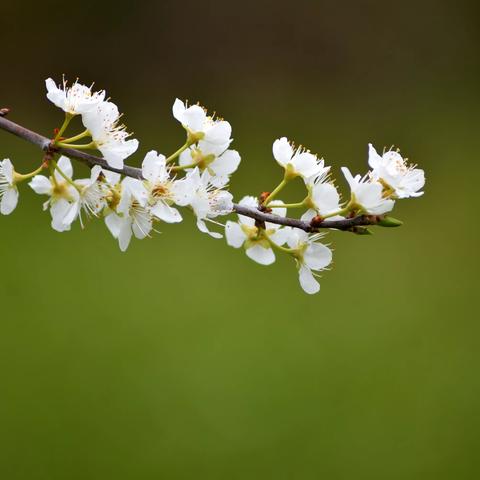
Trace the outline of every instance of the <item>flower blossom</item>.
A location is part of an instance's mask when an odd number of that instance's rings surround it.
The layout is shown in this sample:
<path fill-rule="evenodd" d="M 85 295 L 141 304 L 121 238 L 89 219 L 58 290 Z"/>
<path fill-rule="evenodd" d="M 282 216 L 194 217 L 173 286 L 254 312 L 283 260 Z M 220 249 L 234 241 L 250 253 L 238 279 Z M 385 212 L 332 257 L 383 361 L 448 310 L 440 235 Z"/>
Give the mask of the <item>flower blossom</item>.
<path fill-rule="evenodd" d="M 182 221 L 182 217 L 176 208 L 171 206 L 175 201 L 176 198 L 173 189 L 174 184 L 169 175 L 166 162 L 165 156 L 154 151 L 149 151 L 145 157 L 142 164 L 142 175 L 145 180 L 144 184 L 148 192 L 148 207 L 151 213 L 158 219 L 168 223 L 177 223 Z"/>
<path fill-rule="evenodd" d="M 353 177 L 349 169 L 345 167 L 342 167 L 342 171 L 351 189 L 351 201 L 365 213 L 369 214 L 378 215 L 391 211 L 394 205 L 394 200 L 383 197 L 383 188 L 382 184 L 372 179 L 367 175 L 362 178 L 359 174 Z"/>
<path fill-rule="evenodd" d="M 173 189 L 176 204 L 180 206 L 190 206 L 197 218 L 197 226 L 201 232 L 206 233 L 215 238 L 222 238 L 221 234 L 209 231 L 205 221 L 212 221 L 213 218 L 230 213 L 233 209 L 232 197 L 231 193 L 223 189 L 224 185 L 219 186 L 211 184 L 211 176 L 207 170 L 201 173 L 197 166 L 196 168 L 186 174 L 184 178 L 175 182 Z"/>
<path fill-rule="evenodd" d="M 190 136 L 193 136 L 195 141 L 201 141 L 200 147 L 202 151 L 218 155 L 226 150 L 232 141 L 231 136 L 232 130 L 229 122 L 222 120 L 216 120 L 212 117 L 207 115 L 206 110 L 198 105 L 193 105 L 188 108 L 182 100 L 176 99 L 172 108 L 173 115 L 183 126 L 187 131 Z"/>
<path fill-rule="evenodd" d="M 43 175 L 35 175 L 28 185 L 38 194 L 43 195 L 48 195 L 50 198 L 44 203 L 43 207 L 44 211 L 50 207 L 50 212 L 52 219 L 51 225 L 54 230 L 61 232 L 70 230 L 70 223 L 64 223 L 65 217 L 74 203 L 78 201 L 79 194 L 76 188 L 59 173 L 56 169 L 52 176 L 48 178 Z M 57 163 L 58 167 L 64 174 L 67 178 L 71 179 L 73 174 L 73 169 L 69 158 L 62 156 Z"/>
<path fill-rule="evenodd" d="M 317 241 L 325 235 L 321 233 L 310 235 L 304 231 L 297 229 L 290 229 L 287 242 L 290 248 L 295 250 L 294 254 L 297 264 L 300 285 L 305 292 L 309 294 L 316 294 L 320 289 L 320 285 L 314 276 L 318 276 L 318 272 L 323 270 L 332 262 L 332 251 L 325 245 Z"/>
<path fill-rule="evenodd" d="M 295 150 L 286 137 L 282 137 L 273 143 L 273 155 L 275 159 L 285 170 L 287 175 L 288 175 L 292 178 L 298 176 L 302 177 L 306 182 L 318 176 L 327 173 L 330 167 L 325 167 L 323 159 L 319 159 L 313 154 L 300 148 Z"/>
<path fill-rule="evenodd" d="M 102 172 L 101 166 L 96 165 L 91 170 L 90 178 L 86 179 L 78 179 L 73 182 L 77 187 L 78 194 L 66 214 L 62 221 L 64 225 L 71 225 L 79 216 L 82 227 L 83 227 L 83 222 L 81 216 L 82 209 L 86 213 L 87 217 L 94 216 L 96 217 L 105 206 L 105 193 L 99 180 L 99 177 Z"/>
<path fill-rule="evenodd" d="M 266 222 L 265 229 L 260 229 L 256 226 L 254 218 L 238 215 L 238 222 L 226 221 L 225 232 L 226 240 L 228 245 L 237 248 L 244 247 L 246 255 L 251 259 L 260 264 L 265 265 L 270 265 L 275 262 L 275 255 L 270 242 L 271 241 L 281 246 L 286 242 L 290 228 L 284 228 L 277 224 Z M 245 196 L 239 203 L 239 205 L 255 209 L 258 208 L 258 204 L 257 199 L 251 196 Z M 275 203 L 282 203 L 278 200 L 273 200 L 270 205 L 274 214 L 285 217 L 287 209 L 282 207 L 274 208 Z"/>
<path fill-rule="evenodd" d="M 105 97 L 105 91 L 96 92 L 92 92 L 92 88 L 75 82 L 71 87 L 67 87 L 66 81 L 63 82 L 63 87 L 58 87 L 53 79 L 49 78 L 46 80 L 47 98 L 58 107 L 68 114 L 73 115 L 83 114 L 92 109 L 103 101 Z"/>
<path fill-rule="evenodd" d="M 84 125 L 88 130 L 96 147 L 102 154 L 107 162 L 111 167 L 121 169 L 124 164 L 124 159 L 133 154 L 138 148 L 139 144 L 138 140 L 134 139 L 126 140 L 130 135 L 126 130 L 125 125 L 119 125 L 120 114 L 117 106 L 111 102 L 106 101 L 98 104 L 92 109 L 86 112 L 82 116 L 82 120 Z"/>
<path fill-rule="evenodd" d="M 19 194 L 15 181 L 15 173 L 13 165 L 9 159 L 5 159 L 0 162 L 0 213 L 4 215 L 10 215 L 16 207 L 18 202 Z"/>
<path fill-rule="evenodd" d="M 400 199 L 405 198 L 422 196 L 423 192 L 419 191 L 425 185 L 425 178 L 424 171 L 416 168 L 412 165 L 408 165 L 405 159 L 396 151 L 386 151 L 381 157 L 375 149 L 372 144 L 369 144 L 369 157 L 368 161 L 372 170 L 371 174 L 374 179 L 380 181 L 389 190 L 393 190 L 393 196 Z"/>
<path fill-rule="evenodd" d="M 148 196 L 148 192 L 141 181 L 127 177 L 121 183 L 121 197 L 115 209 L 105 217 L 105 222 L 113 237 L 118 240 L 121 251 L 126 251 L 129 245 L 132 235 L 139 239 L 143 239 L 149 235 L 152 229 L 152 216 L 146 207 Z"/>
<path fill-rule="evenodd" d="M 307 206 L 309 209 L 302 215 L 301 219 L 304 221 L 309 221 L 318 215 L 322 217 L 328 217 L 333 220 L 344 218 L 339 215 L 334 215 L 341 210 L 341 199 L 336 187 L 330 179 L 328 172 L 327 170 L 326 172 L 316 177 L 306 185 L 309 194 L 307 198 Z"/>

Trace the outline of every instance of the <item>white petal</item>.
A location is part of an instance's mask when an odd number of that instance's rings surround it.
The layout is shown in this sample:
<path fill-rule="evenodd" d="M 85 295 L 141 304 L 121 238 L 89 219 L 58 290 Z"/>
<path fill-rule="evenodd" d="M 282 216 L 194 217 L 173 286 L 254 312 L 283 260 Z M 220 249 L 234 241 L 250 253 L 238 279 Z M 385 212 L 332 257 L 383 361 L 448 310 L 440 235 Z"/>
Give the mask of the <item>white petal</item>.
<path fill-rule="evenodd" d="M 355 179 L 352 175 L 350 171 L 347 167 L 341 167 L 341 170 L 345 177 L 352 191 L 354 189 L 357 184 L 356 180 Z"/>
<path fill-rule="evenodd" d="M 289 227 L 285 227 L 283 228 L 279 228 L 273 233 L 269 235 L 269 238 L 274 242 L 279 245 L 281 245 L 285 244 L 288 240 L 291 234 L 290 230 L 292 229 Z"/>
<path fill-rule="evenodd" d="M 182 166 L 193 164 L 192 151 L 191 149 L 187 149 L 180 154 L 179 159 L 179 165 Z"/>
<path fill-rule="evenodd" d="M 295 167 L 295 171 L 307 180 L 311 177 L 318 175 L 322 169 L 317 159 L 313 154 L 306 152 L 298 153 L 292 158 L 292 163 Z"/>
<path fill-rule="evenodd" d="M 289 163 L 293 155 L 293 149 L 285 136 L 281 138 L 276 140 L 273 144 L 273 155 L 275 159 L 280 165 L 285 166 Z"/>
<path fill-rule="evenodd" d="M 148 192 L 143 182 L 137 179 L 127 177 L 123 180 L 122 184 L 126 191 L 134 197 L 141 206 L 145 206 L 147 202 L 148 198 Z"/>
<path fill-rule="evenodd" d="M 208 167 L 217 175 L 229 175 L 236 171 L 239 165 L 241 158 L 238 152 L 234 150 L 227 150 L 219 157 L 212 162 Z"/>
<path fill-rule="evenodd" d="M 151 182 L 156 182 L 161 172 L 164 163 L 161 158 L 164 155 L 160 155 L 154 150 L 147 153 L 142 163 L 142 176 Z"/>
<path fill-rule="evenodd" d="M 369 166 L 373 169 L 375 169 L 381 166 L 383 162 L 383 161 L 382 157 L 378 154 L 376 150 L 370 142 L 368 145 L 368 154 L 369 152 L 368 162 Z"/>
<path fill-rule="evenodd" d="M 66 103 L 66 94 L 64 90 L 58 88 L 52 78 L 48 78 L 45 83 L 46 83 L 47 93 L 47 98 L 58 107 L 65 111 Z"/>
<path fill-rule="evenodd" d="M 14 172 L 14 168 L 12 162 L 8 159 L 4 159 L 4 160 L 0 162 L 2 172 L 9 184 L 12 185 L 13 183 Z"/>
<path fill-rule="evenodd" d="M 204 140 L 206 142 L 215 144 L 220 145 L 224 145 L 229 143 L 230 138 L 232 130 L 231 125 L 226 121 L 220 121 L 214 123 L 211 127 L 206 130 Z"/>
<path fill-rule="evenodd" d="M 258 205 L 258 202 L 256 198 L 252 196 L 245 196 L 240 200 L 239 205 L 254 209 L 256 209 Z M 255 225 L 255 221 L 253 218 L 241 215 L 238 215 L 239 221 L 243 224 L 249 226 L 253 226 Z"/>
<path fill-rule="evenodd" d="M 318 270 L 322 269 L 326 267 L 331 263 L 332 259 L 332 253 L 330 249 L 326 246 L 320 243 L 310 243 L 304 253 L 304 262 L 309 268 L 314 270 Z"/>
<path fill-rule="evenodd" d="M 42 175 L 37 175 L 29 182 L 29 186 L 38 194 L 50 194 L 52 189 L 52 185 L 50 180 L 46 177 Z"/>
<path fill-rule="evenodd" d="M 172 107 L 172 113 L 175 119 L 176 119 L 180 122 L 182 122 L 182 116 L 185 111 L 185 106 L 184 102 L 177 98 L 176 98 L 174 103 Z"/>
<path fill-rule="evenodd" d="M 236 248 L 240 248 L 243 244 L 247 238 L 247 236 L 241 227 L 237 222 L 227 221 L 225 228 L 225 234 L 226 240 L 228 245 Z"/>
<path fill-rule="evenodd" d="M 124 160 L 131 155 L 138 149 L 139 143 L 137 139 L 132 139 L 127 141 L 121 141 L 110 144 L 101 145 L 100 144 L 98 148 L 103 155 L 109 166 L 113 168 L 119 169 L 123 168 L 124 164 Z"/>
<path fill-rule="evenodd" d="M 223 188 L 227 185 L 229 181 L 229 177 L 228 175 L 224 175 L 220 176 L 221 175 L 215 175 L 217 176 L 213 176 L 210 180 L 210 184 L 215 187 L 219 189 Z"/>
<path fill-rule="evenodd" d="M 417 197 L 423 195 L 423 192 L 417 191 L 424 187 L 425 183 L 425 174 L 423 170 L 419 169 L 414 169 L 408 171 L 402 180 L 400 186 L 401 192 L 402 190 L 405 192 L 403 196 L 397 192 L 398 198 L 404 198 L 409 196 L 413 197 Z"/>
<path fill-rule="evenodd" d="M 123 252 L 127 250 L 132 236 L 132 226 L 130 218 L 124 218 L 121 223 L 121 227 L 119 233 L 118 238 L 120 250 Z"/>
<path fill-rule="evenodd" d="M 272 249 L 270 248 L 267 249 L 258 244 L 251 247 L 246 250 L 246 255 L 253 260 L 258 263 L 264 265 L 272 265 L 275 261 L 275 255 Z"/>
<path fill-rule="evenodd" d="M 315 205 L 320 215 L 329 215 L 338 211 L 340 208 L 339 201 L 340 203 L 340 197 L 337 190 L 333 184 L 329 183 L 319 183 L 314 185 L 312 189 L 312 198 Z"/>
<path fill-rule="evenodd" d="M 292 248 L 297 248 L 300 244 L 305 243 L 308 239 L 308 234 L 304 231 L 299 229 L 293 228 L 291 229 L 290 229 L 288 237 L 286 242 L 289 247 Z"/>
<path fill-rule="evenodd" d="M 105 217 L 105 223 L 107 227 L 111 233 L 114 238 L 118 238 L 120 233 L 121 228 L 123 223 L 123 219 L 116 214 L 112 213 Z"/>
<path fill-rule="evenodd" d="M 151 208 L 151 213 L 159 219 L 165 222 L 170 223 L 177 223 L 182 221 L 182 217 L 178 211 L 178 210 L 170 206 L 162 201 L 158 201 L 156 205 Z"/>
<path fill-rule="evenodd" d="M 184 111 L 181 117 L 182 117 L 181 123 L 190 130 L 195 133 L 203 130 L 203 126 L 206 116 L 206 114 L 202 107 L 197 105 L 193 105 Z"/>
<path fill-rule="evenodd" d="M 180 206 L 184 206 L 189 205 L 192 199 L 195 194 L 195 190 L 190 179 L 188 177 L 184 177 L 183 179 L 175 181 L 172 186 L 171 191 L 172 196 L 175 203 Z"/>
<path fill-rule="evenodd" d="M 374 207 L 372 207 L 368 209 L 368 213 L 374 214 L 375 215 L 379 215 L 390 212 L 393 208 L 395 203 L 393 200 L 389 199 L 384 199 L 381 204 L 378 205 Z"/>
<path fill-rule="evenodd" d="M 62 221 L 62 223 L 66 226 L 70 226 L 77 217 L 80 211 L 80 202 L 78 201 L 71 204 Z"/>
<path fill-rule="evenodd" d="M 320 285 L 311 272 L 309 268 L 304 265 L 302 265 L 299 270 L 299 278 L 300 284 L 302 288 L 305 292 L 309 294 L 313 294 L 317 293 L 320 289 Z"/>
<path fill-rule="evenodd" d="M 152 221 L 150 215 L 146 214 L 138 214 L 133 218 L 132 227 L 133 232 L 136 238 L 141 239 L 145 238 L 150 234 L 152 227 Z"/>
<path fill-rule="evenodd" d="M 203 233 L 207 233 L 209 235 L 213 238 L 218 239 L 223 238 L 223 235 L 217 232 L 213 232 L 209 230 L 205 223 L 202 219 L 197 219 L 197 226 L 199 230 Z"/>
<path fill-rule="evenodd" d="M 65 175 L 71 179 L 73 175 L 73 168 L 70 159 L 65 156 L 61 156 L 57 163 L 58 166 Z M 62 176 L 56 170 L 55 175 L 55 177 L 58 181 L 63 182 L 64 180 Z"/>
<path fill-rule="evenodd" d="M 0 213 L 4 215 L 8 215 L 13 212 L 17 205 L 19 195 L 18 191 L 16 187 L 11 187 L 6 190 L 3 195 L 1 200 L 0 207 Z"/>
<path fill-rule="evenodd" d="M 66 199 L 60 198 L 51 204 L 50 211 L 52 218 L 51 226 L 55 230 L 59 232 L 70 230 L 70 226 L 63 223 L 65 216 L 69 210 L 71 205 Z"/>

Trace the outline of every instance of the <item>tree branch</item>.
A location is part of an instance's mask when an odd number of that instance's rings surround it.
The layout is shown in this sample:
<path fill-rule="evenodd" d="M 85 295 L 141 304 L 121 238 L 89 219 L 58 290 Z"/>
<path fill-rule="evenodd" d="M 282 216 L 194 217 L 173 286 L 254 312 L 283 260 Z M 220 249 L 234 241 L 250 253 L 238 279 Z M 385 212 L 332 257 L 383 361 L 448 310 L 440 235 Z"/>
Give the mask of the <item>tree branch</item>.
<path fill-rule="evenodd" d="M 4 130 L 26 141 L 35 145 L 45 152 L 46 155 L 58 153 L 78 160 L 91 167 L 98 165 L 107 170 L 121 174 L 125 176 L 142 179 L 142 172 L 140 168 L 133 167 L 125 165 L 122 170 L 110 167 L 105 159 L 73 149 L 54 146 L 52 140 L 15 123 L 5 118 L 5 115 L 9 113 L 9 109 L 0 109 L 0 129 Z M 277 215 L 246 207 L 238 204 L 234 204 L 234 211 L 239 214 L 252 218 L 260 222 L 268 222 L 280 225 L 301 229 L 307 232 L 316 232 L 321 229 L 333 229 L 356 232 L 358 227 L 377 224 L 382 217 L 362 215 L 351 218 L 339 220 L 326 220 L 318 222 L 307 222 L 297 219 L 286 217 L 281 217 Z"/>

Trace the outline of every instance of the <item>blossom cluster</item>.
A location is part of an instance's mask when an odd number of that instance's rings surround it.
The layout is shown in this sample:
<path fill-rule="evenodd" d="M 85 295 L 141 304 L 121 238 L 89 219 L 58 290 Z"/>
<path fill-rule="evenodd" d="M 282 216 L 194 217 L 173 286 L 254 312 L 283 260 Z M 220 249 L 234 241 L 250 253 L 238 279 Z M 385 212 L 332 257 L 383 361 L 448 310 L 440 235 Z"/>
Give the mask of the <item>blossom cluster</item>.
<path fill-rule="evenodd" d="M 211 115 L 200 105 L 190 105 L 176 99 L 171 112 L 186 131 L 186 143 L 168 157 L 152 149 L 146 154 L 137 175 L 126 175 L 123 169 L 125 160 L 138 149 L 139 143 L 128 134 L 125 126 L 119 123 L 121 117 L 118 107 L 107 98 L 105 91 L 98 91 L 76 82 L 70 87 L 65 81 L 59 87 L 51 78 L 46 81 L 47 98 L 66 113 L 63 125 L 55 131 L 49 156 L 44 157 L 39 168 L 28 174 L 18 174 L 8 158 L 0 162 L 0 214 L 9 215 L 18 203 L 18 184 L 26 180 L 34 192 L 47 197 L 42 207 L 50 212 L 52 228 L 60 233 L 70 230 L 73 223 L 78 220 L 83 228 L 88 218 L 103 218 L 108 229 L 123 252 L 127 249 L 133 236 L 140 240 L 152 235 L 155 222 L 177 223 L 183 220 L 180 208 L 188 208 L 194 213 L 198 229 L 214 238 L 221 238 L 224 229 L 227 244 L 238 249 L 242 248 L 250 259 L 262 265 L 270 265 L 275 262 L 276 254 L 286 254 L 295 260 L 301 287 L 310 295 L 320 290 L 317 276 L 332 263 L 332 250 L 322 241 L 325 235 L 314 230 L 315 225 L 326 220 L 340 220 L 361 215 L 378 216 L 379 224 L 389 224 L 384 215 L 392 210 L 397 200 L 421 195 L 425 180 L 423 171 L 408 163 L 398 151 L 390 150 L 379 154 L 370 143 L 368 157 L 369 171 L 364 175 L 352 175 L 348 168 L 342 166 L 342 171 L 351 191 L 344 200 L 332 179 L 331 168 L 318 156 L 301 147 L 296 147 L 285 136 L 274 141 L 272 151 L 273 157 L 283 170 L 283 178 L 276 188 L 259 196 L 246 196 L 237 204 L 252 211 L 271 213 L 267 222 L 239 213 L 237 221 L 229 220 L 223 225 L 217 218 L 234 212 L 233 196 L 228 190 L 231 175 L 238 169 L 241 159 L 239 152 L 230 148 L 233 132 L 229 122 Z M 71 150 L 99 150 L 107 164 L 92 166 L 88 178 L 74 179 L 71 159 L 64 155 L 55 159 L 58 147 Z M 305 186 L 306 196 L 301 202 L 287 204 L 278 199 L 278 195 L 290 182 L 299 177 Z M 294 209 L 301 209 L 301 219 L 313 226 L 307 231 L 275 222 Z M 80 116 L 85 131 L 70 137 L 65 137 L 72 118 Z M 91 140 L 87 143 L 77 143 L 86 138 Z"/>

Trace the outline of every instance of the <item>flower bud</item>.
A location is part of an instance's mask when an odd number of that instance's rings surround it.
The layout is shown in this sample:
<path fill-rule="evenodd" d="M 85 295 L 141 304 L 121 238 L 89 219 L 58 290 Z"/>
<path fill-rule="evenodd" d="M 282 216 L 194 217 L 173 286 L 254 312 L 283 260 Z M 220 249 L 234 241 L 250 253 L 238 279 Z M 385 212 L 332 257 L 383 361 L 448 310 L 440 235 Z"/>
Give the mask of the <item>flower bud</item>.
<path fill-rule="evenodd" d="M 377 224 L 380 226 L 385 227 L 398 227 L 403 225 L 402 221 L 389 216 L 384 216 L 379 219 Z"/>

